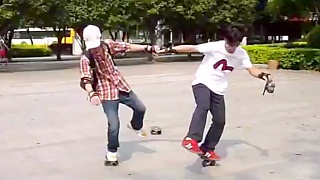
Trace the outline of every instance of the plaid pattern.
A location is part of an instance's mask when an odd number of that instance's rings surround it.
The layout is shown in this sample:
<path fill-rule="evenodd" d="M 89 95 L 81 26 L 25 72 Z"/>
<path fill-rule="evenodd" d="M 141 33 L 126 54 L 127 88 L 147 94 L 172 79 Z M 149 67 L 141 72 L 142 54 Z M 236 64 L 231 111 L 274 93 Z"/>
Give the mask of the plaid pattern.
<path fill-rule="evenodd" d="M 98 56 L 95 60 L 96 66 L 98 72 L 97 76 L 98 80 L 98 84 L 96 88 L 96 92 L 98 93 L 101 100 L 115 100 L 119 99 L 119 90 L 121 91 L 130 92 L 131 90 L 130 86 L 123 77 L 111 59 L 111 56 L 106 49 L 105 53 L 105 57 Z M 82 55 L 80 61 L 80 71 L 81 77 L 89 81 L 92 77 L 92 71 L 89 65 L 89 60 L 86 56 Z M 110 41 L 106 42 L 110 48 L 111 54 L 122 53 L 128 51 L 130 47 L 130 44 L 126 43 Z"/>

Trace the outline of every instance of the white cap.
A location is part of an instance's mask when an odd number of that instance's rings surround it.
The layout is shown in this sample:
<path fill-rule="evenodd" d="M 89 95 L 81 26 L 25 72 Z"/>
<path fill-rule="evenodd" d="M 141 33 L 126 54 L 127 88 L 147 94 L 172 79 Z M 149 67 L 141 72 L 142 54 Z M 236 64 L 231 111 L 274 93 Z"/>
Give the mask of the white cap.
<path fill-rule="evenodd" d="M 99 27 L 93 25 L 89 25 L 85 27 L 83 31 L 83 38 L 85 42 L 86 47 L 87 51 L 89 49 L 95 48 L 100 46 L 101 42 L 101 32 L 99 28 Z"/>

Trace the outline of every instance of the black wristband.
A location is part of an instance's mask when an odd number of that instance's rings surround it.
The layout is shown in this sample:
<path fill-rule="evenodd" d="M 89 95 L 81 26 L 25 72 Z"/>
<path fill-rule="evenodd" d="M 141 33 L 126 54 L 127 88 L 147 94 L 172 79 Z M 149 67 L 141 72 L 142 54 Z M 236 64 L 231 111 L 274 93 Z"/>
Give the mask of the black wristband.
<path fill-rule="evenodd" d="M 171 46 L 167 48 L 167 52 L 173 53 L 177 53 L 177 50 L 175 48 L 174 50 L 172 46 Z"/>
<path fill-rule="evenodd" d="M 145 51 L 149 53 L 154 53 L 155 51 L 155 49 L 153 45 L 148 45 L 145 47 Z"/>
<path fill-rule="evenodd" d="M 98 93 L 97 93 L 92 90 L 92 91 L 89 92 L 88 95 L 91 98 L 95 96 L 98 96 Z M 91 93 L 92 93 L 92 94 Z M 91 95 L 90 95 L 91 94 Z"/>
<path fill-rule="evenodd" d="M 267 77 L 267 79 L 270 74 L 262 72 L 262 73 L 259 74 L 258 77 L 259 78 L 263 80 L 265 79 L 262 77 Z"/>

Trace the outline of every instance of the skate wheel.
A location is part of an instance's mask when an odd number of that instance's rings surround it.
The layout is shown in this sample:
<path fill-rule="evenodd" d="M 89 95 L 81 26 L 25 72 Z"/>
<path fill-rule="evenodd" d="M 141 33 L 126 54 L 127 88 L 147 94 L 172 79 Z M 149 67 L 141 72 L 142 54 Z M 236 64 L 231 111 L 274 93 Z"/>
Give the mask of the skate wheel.
<path fill-rule="evenodd" d="M 203 168 L 204 167 L 211 166 L 215 166 L 216 162 L 217 161 L 203 160 L 202 163 Z"/>
<path fill-rule="evenodd" d="M 106 161 L 108 160 L 104 161 L 104 166 L 117 166 L 118 165 L 118 161 Z"/>

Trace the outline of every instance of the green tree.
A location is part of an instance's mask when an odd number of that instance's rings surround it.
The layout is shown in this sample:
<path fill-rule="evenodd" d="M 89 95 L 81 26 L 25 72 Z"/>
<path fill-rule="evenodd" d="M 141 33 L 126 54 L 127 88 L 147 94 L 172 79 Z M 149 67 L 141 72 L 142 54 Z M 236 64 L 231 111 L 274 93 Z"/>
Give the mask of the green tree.
<path fill-rule="evenodd" d="M 207 32 L 212 37 L 217 30 L 219 24 L 224 23 L 239 22 L 248 25 L 253 21 L 255 10 L 257 4 L 257 0 L 218 0 L 214 1 L 206 0 L 199 0 L 195 1 L 189 0 L 181 0 L 177 1 L 172 1 L 172 3 L 169 3 L 170 7 L 166 14 L 167 21 L 173 29 L 178 30 L 180 29 L 184 35 L 184 40 L 189 33 L 193 39 L 188 39 L 190 44 L 195 42 L 194 34 L 201 32 Z"/>
<path fill-rule="evenodd" d="M 67 8 L 66 7 L 68 6 L 69 2 L 68 0 L 58 0 L 60 1 L 52 0 L 47 0 L 42 3 L 35 6 L 33 8 L 30 12 L 27 17 L 30 21 L 31 26 L 42 27 L 49 27 L 53 28 L 54 31 L 58 40 L 56 47 L 55 46 L 56 50 L 57 60 L 61 60 L 62 46 L 62 39 L 64 36 L 66 32 L 67 25 L 69 24 L 69 20 L 70 14 Z"/>
<path fill-rule="evenodd" d="M 31 2 L 27 0 L 4 0 L 0 1 L 0 24 L 1 22 L 0 30 L 0 34 L 5 41 L 6 45 L 10 48 L 11 48 L 12 40 L 14 32 L 15 29 L 25 24 L 26 23 L 25 18 L 25 17 L 28 13 L 30 8 L 33 6 Z M 11 61 L 11 55 L 9 52 L 8 55 L 9 61 Z"/>
<path fill-rule="evenodd" d="M 270 0 L 269 2 L 268 0 L 266 11 L 272 15 L 273 17 L 277 18 L 285 16 L 289 17 L 292 16 L 309 16 L 311 11 L 312 12 L 316 12 L 319 16 L 320 1 L 318 0 Z"/>

